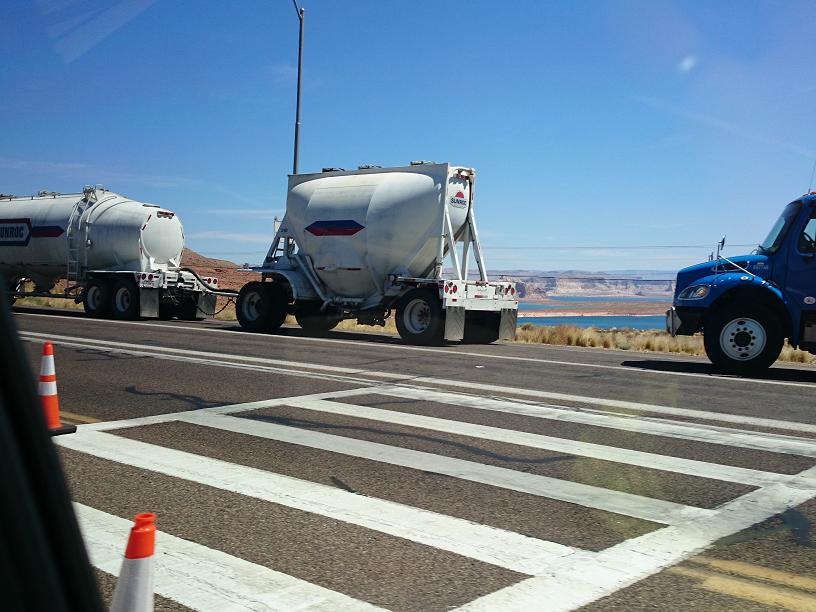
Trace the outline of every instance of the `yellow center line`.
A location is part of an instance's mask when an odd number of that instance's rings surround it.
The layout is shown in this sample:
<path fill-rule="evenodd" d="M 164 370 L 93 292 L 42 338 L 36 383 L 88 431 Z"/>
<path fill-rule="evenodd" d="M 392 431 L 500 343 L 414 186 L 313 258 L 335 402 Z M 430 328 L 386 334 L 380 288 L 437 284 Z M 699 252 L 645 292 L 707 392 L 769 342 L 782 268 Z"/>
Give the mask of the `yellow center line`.
<path fill-rule="evenodd" d="M 816 578 L 799 575 L 744 562 L 716 559 L 703 556 L 698 556 L 688 560 L 693 563 L 703 565 L 718 570 L 751 578 L 765 581 L 788 587 L 816 593 Z"/>
<path fill-rule="evenodd" d="M 712 592 L 728 595 L 737 598 L 771 606 L 779 607 L 798 612 L 816 612 L 816 596 L 787 588 L 754 582 L 750 580 L 717 573 L 710 571 L 679 566 L 668 569 L 668 572 L 700 581 L 699 587 Z"/>
<path fill-rule="evenodd" d="M 93 417 L 82 415 L 75 413 L 67 411 L 61 410 L 59 415 L 66 420 L 73 421 L 80 423 L 96 423 L 101 422 L 101 420 Z"/>

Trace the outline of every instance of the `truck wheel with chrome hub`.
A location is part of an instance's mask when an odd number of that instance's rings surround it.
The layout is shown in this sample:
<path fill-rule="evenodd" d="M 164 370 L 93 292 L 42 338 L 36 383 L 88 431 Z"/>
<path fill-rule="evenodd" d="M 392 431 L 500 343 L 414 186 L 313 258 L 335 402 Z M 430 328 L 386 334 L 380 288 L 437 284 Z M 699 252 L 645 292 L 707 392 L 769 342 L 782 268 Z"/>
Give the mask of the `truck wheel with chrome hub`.
<path fill-rule="evenodd" d="M 733 304 L 724 307 L 714 313 L 705 325 L 704 343 L 707 355 L 714 365 L 724 371 L 741 374 L 755 372 L 766 369 L 775 362 L 781 351 L 784 341 L 784 334 L 782 326 L 776 315 L 769 309 L 761 305 L 747 305 Z"/>
<path fill-rule="evenodd" d="M 140 311 L 139 288 L 133 280 L 124 279 L 117 282 L 113 287 L 111 295 L 111 307 L 113 316 L 117 319 L 124 320 L 134 320 L 138 318 Z"/>
<path fill-rule="evenodd" d="M 236 315 L 241 327 L 249 331 L 258 332 L 266 332 L 278 330 L 287 317 L 288 299 L 285 289 L 277 283 L 263 282 L 250 282 L 243 286 L 236 301 Z"/>
<path fill-rule="evenodd" d="M 425 289 L 415 288 L 406 293 L 397 304 L 396 326 L 401 337 L 406 343 L 424 345 L 441 344 L 444 333 L 444 312 L 436 291 Z"/>
<path fill-rule="evenodd" d="M 108 284 L 101 280 L 94 279 L 90 281 L 85 285 L 83 293 L 83 306 L 85 313 L 89 316 L 97 318 L 103 318 L 109 315 L 111 305 L 110 302 L 110 288 Z"/>

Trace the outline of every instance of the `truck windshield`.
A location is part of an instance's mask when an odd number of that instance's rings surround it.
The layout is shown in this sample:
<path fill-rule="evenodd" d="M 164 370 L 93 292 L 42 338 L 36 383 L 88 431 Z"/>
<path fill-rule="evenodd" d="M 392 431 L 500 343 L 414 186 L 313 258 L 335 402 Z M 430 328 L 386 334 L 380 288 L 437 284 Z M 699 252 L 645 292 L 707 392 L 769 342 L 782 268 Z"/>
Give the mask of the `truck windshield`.
<path fill-rule="evenodd" d="M 761 254 L 772 254 L 776 252 L 781 245 L 801 206 L 801 201 L 796 200 L 787 205 L 767 236 L 762 243 L 758 245 L 758 252 Z"/>

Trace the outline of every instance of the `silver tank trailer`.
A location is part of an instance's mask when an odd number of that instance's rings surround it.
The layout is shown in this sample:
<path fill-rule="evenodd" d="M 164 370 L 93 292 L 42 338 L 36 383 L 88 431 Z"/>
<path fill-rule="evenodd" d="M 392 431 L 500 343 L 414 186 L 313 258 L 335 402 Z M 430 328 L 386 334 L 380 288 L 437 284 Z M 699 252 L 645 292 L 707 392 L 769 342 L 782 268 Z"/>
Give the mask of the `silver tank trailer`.
<path fill-rule="evenodd" d="M 162 207 L 133 200 L 118 194 L 102 190 L 90 190 L 82 194 L 0 198 L 0 273 L 9 278 L 30 277 L 41 287 L 51 287 L 57 279 L 66 277 L 68 262 L 72 257 L 77 262 L 79 277 L 89 270 L 109 271 L 124 270 L 136 272 L 152 272 L 180 266 L 185 234 L 177 214 Z"/>
<path fill-rule="evenodd" d="M 291 177 L 286 216 L 291 234 L 310 258 L 317 275 L 327 288 L 338 295 L 354 298 L 368 298 L 383 291 L 383 281 L 391 274 L 414 277 L 424 277 L 433 269 L 439 254 L 441 208 L 446 206 L 454 234 L 459 237 L 467 221 L 470 202 L 470 180 L 446 173 L 434 173 L 418 166 L 412 168 L 384 173 L 341 175 L 300 175 Z M 418 167 L 427 171 L 417 172 Z"/>
<path fill-rule="evenodd" d="M 308 333 L 325 333 L 345 318 L 355 318 L 361 324 L 382 325 L 395 310 L 397 329 L 406 342 L 434 345 L 443 339 L 485 342 L 514 337 L 518 303 L 514 283 L 488 281 L 473 211 L 474 169 L 459 166 L 421 162 L 398 168 L 362 167 L 356 171 L 328 170 L 316 174 L 290 175 L 286 210 L 260 272 L 264 282 L 251 282 L 243 287 L 236 303 L 236 313 L 243 328 L 253 331 L 274 331 L 290 313 Z M 468 263 L 472 257 L 478 268 L 477 280 L 469 276 Z"/>

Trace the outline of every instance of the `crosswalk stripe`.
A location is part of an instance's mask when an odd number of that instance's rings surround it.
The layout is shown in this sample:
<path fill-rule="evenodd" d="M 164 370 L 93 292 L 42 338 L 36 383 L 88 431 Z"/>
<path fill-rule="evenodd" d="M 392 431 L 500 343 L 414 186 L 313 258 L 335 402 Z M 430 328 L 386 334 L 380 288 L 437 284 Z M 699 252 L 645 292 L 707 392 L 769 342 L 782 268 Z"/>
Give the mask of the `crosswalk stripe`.
<path fill-rule="evenodd" d="M 190 413 L 184 416 L 185 421 L 232 432 L 285 442 L 414 469 L 430 471 L 457 478 L 571 503 L 663 524 L 672 524 L 696 515 L 706 516 L 712 511 L 575 482 L 398 447 L 235 417 Z"/>
<path fill-rule="evenodd" d="M 787 480 L 789 476 L 756 470 L 663 455 L 526 432 L 408 413 L 404 413 L 366 406 L 324 400 L 299 398 L 288 401 L 288 405 L 316 411 L 379 421 L 528 447 L 655 469 L 719 480 L 759 486 Z"/>
<path fill-rule="evenodd" d="M 592 558 L 578 554 L 558 565 L 554 565 L 543 575 L 525 580 L 477 599 L 459 608 L 460 612 L 491 612 L 495 610 L 506 612 L 523 612 L 540 608 L 542 602 L 547 602 L 547 610 L 554 612 L 574 610 L 681 561 L 710 545 L 718 539 L 736 533 L 768 518 L 816 497 L 816 488 L 813 484 L 816 468 L 811 468 L 798 474 L 800 487 L 795 483 L 770 485 L 747 494 L 721 506 L 714 516 L 664 528 L 626 541 L 598 553 Z"/>
<path fill-rule="evenodd" d="M 536 575 L 552 561 L 571 555 L 575 549 L 508 531 L 380 499 L 355 494 L 326 485 L 305 481 L 275 473 L 133 440 L 102 432 L 80 429 L 77 433 L 55 439 L 60 446 L 133 467 L 160 473 L 353 524 L 529 575 Z"/>
<path fill-rule="evenodd" d="M 205 546 L 157 530 L 154 580 L 155 592 L 193 609 L 208 610 L 262 610 L 328 612 L 376 611 L 382 609 L 348 596 Z M 74 507 L 91 561 L 94 566 L 113 575 L 118 575 L 129 530 L 133 522 L 76 502 Z"/>
<path fill-rule="evenodd" d="M 769 433 L 754 432 L 707 425 L 685 424 L 633 417 L 574 410 L 451 393 L 414 389 L 402 386 L 390 386 L 371 391 L 405 398 L 451 404 L 484 410 L 488 410 L 533 417 L 610 428 L 644 434 L 648 434 L 765 451 L 811 457 L 816 457 L 816 439 L 799 438 Z"/>

